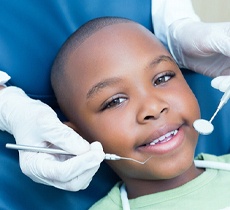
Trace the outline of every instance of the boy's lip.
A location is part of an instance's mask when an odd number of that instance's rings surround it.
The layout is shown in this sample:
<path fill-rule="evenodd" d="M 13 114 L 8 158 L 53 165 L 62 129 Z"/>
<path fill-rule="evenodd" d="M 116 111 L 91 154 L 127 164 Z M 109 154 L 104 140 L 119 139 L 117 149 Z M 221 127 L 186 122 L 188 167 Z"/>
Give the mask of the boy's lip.
<path fill-rule="evenodd" d="M 137 147 L 138 150 L 144 152 L 152 153 L 157 154 L 164 154 L 176 149 L 183 141 L 184 137 L 184 132 L 182 128 L 182 125 L 174 125 L 172 126 L 164 126 L 151 134 L 147 138 L 142 144 Z"/>

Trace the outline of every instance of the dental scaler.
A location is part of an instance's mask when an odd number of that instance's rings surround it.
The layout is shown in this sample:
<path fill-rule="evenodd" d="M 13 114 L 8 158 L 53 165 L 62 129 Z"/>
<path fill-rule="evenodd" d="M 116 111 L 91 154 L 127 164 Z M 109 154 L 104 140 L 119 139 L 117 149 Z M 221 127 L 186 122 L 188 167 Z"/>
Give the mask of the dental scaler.
<path fill-rule="evenodd" d="M 227 89 L 221 99 L 216 111 L 215 112 L 209 121 L 203 119 L 199 119 L 194 122 L 193 125 L 193 126 L 197 132 L 204 135 L 208 135 L 212 133 L 214 129 L 214 127 L 212 123 L 213 120 L 217 114 L 228 101 L 230 97 L 230 84 Z"/>

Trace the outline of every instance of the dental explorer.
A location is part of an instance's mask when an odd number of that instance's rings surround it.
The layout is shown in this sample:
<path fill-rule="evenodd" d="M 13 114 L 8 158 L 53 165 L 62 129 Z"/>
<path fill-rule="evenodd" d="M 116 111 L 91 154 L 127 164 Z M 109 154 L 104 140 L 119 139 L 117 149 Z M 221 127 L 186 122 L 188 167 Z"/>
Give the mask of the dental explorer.
<path fill-rule="evenodd" d="M 33 152 L 38 152 L 52 154 L 69 155 L 73 155 L 63 150 L 59 149 L 49 148 L 39 147 L 23 145 L 13 144 L 7 143 L 6 146 L 6 148 L 10 149 L 21 150 Z M 105 154 L 105 160 L 128 160 L 133 161 L 140 164 L 145 164 L 148 160 L 152 158 L 152 156 L 151 156 L 144 161 L 139 161 L 135 159 L 126 157 L 122 157 L 115 154 Z"/>

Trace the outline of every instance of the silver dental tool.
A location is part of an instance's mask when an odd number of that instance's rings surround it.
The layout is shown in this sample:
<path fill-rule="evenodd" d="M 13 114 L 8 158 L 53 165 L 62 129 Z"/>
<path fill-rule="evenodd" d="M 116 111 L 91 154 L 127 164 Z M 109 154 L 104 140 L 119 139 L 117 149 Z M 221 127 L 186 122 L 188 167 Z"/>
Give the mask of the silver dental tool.
<path fill-rule="evenodd" d="M 52 154 L 69 155 L 73 155 L 63 150 L 59 149 L 47 148 L 31 146 L 23 145 L 13 144 L 7 143 L 6 146 L 6 148 L 11 149 L 27 151 L 34 152 L 38 152 Z M 122 157 L 115 154 L 105 154 L 105 160 L 128 160 L 133 161 L 140 164 L 145 164 L 148 160 L 152 158 L 152 156 L 151 156 L 144 161 L 139 161 L 135 159 L 126 157 Z"/>
<path fill-rule="evenodd" d="M 199 119 L 194 122 L 193 125 L 196 131 L 198 131 L 200 134 L 207 135 L 211 134 L 214 129 L 214 127 L 212 123 L 210 122 L 212 122 L 214 118 L 217 114 L 228 101 L 230 97 L 230 84 L 227 89 L 221 99 L 216 111 L 215 112 L 209 121 L 203 119 Z"/>
<path fill-rule="evenodd" d="M 135 159 L 126 157 L 122 157 L 115 154 L 105 154 L 105 160 L 128 160 L 133 161 L 140 164 L 145 164 L 148 160 L 152 158 L 152 156 L 151 156 L 144 161 L 139 161 Z"/>

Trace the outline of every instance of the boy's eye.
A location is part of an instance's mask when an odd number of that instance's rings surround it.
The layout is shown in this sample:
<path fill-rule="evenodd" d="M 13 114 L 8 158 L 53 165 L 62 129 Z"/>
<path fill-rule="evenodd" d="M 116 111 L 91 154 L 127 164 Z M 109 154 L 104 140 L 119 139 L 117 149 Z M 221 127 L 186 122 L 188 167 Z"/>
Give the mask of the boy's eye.
<path fill-rule="evenodd" d="M 175 76 L 175 73 L 171 72 L 168 72 L 163 75 L 158 76 L 156 80 L 154 82 L 154 86 L 156 86 L 164 83 L 168 81 L 173 77 Z"/>
<path fill-rule="evenodd" d="M 104 104 L 102 108 L 102 111 L 106 109 L 112 108 L 118 106 L 126 100 L 126 98 L 124 97 L 116 97 L 118 98 L 113 98 Z"/>

